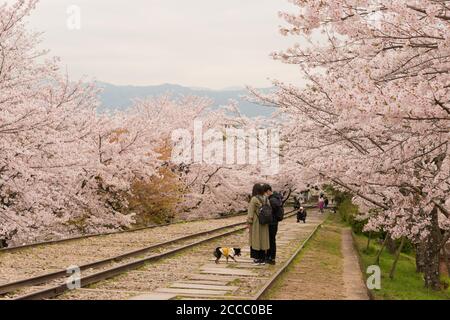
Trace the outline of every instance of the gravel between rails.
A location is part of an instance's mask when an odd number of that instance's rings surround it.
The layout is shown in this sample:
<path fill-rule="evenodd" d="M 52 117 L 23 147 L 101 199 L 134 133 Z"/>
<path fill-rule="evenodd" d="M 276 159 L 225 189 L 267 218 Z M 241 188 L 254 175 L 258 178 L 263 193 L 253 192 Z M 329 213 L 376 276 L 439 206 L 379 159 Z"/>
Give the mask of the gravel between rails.
<path fill-rule="evenodd" d="M 0 252 L 0 285 L 43 274 L 68 268 L 73 265 L 82 265 L 87 263 L 112 257 L 126 252 L 143 248 L 150 245 L 171 240 L 180 237 L 245 221 L 245 216 L 237 216 L 219 220 L 214 219 L 176 224 L 149 229 L 142 230 L 130 233 L 122 233 L 82 239 L 61 243 L 28 248 L 12 252 Z"/>
<path fill-rule="evenodd" d="M 248 234 L 245 230 L 235 234 L 200 245 L 159 261 L 148 263 L 143 267 L 81 289 L 68 292 L 56 298 L 60 300 L 124 300 L 145 293 L 149 293 L 159 288 L 170 286 L 171 283 L 189 279 L 191 275 L 199 273 L 199 268 L 205 264 L 211 263 L 212 254 L 215 247 L 220 246 L 239 247 L 243 248 L 248 247 Z M 239 286 L 238 290 L 233 293 L 234 296 L 243 296 L 251 298 L 265 282 L 280 266 L 276 265 L 257 269 L 259 277 L 242 277 L 235 285 Z M 303 230 L 287 245 L 279 246 L 278 255 L 280 264 L 291 256 L 301 242 L 306 239 L 309 234 L 323 218 L 311 213 L 311 225 Z M 280 233 L 283 233 L 283 225 L 295 223 L 295 217 L 284 220 L 280 226 Z"/>
<path fill-rule="evenodd" d="M 200 265 L 210 262 L 209 260 L 213 255 L 214 248 L 218 246 L 241 246 L 242 242 L 247 242 L 247 232 L 243 231 L 237 234 L 209 242 L 191 249 L 188 249 L 171 257 L 156 262 L 150 263 L 139 269 L 128 272 L 121 275 L 98 283 L 90 286 L 86 289 L 74 290 L 56 298 L 59 300 L 119 300 L 128 299 L 141 293 L 151 292 L 159 288 L 180 280 L 187 279 L 191 274 L 196 272 Z"/>
<path fill-rule="evenodd" d="M 136 261 L 141 259 L 172 250 L 177 248 L 195 243 L 198 241 L 210 238 L 213 235 L 218 235 L 223 233 L 232 231 L 242 229 L 242 226 L 235 226 L 237 227 L 228 228 L 225 230 L 221 230 L 210 233 L 190 239 L 185 240 L 181 241 L 177 241 L 175 244 L 165 245 L 162 247 L 150 250 L 140 255 L 120 260 L 116 262 L 112 262 L 100 267 L 92 268 L 82 271 L 82 276 L 84 277 L 115 267 Z M 61 279 L 62 278 L 45 283 L 45 284 L 26 287 L 20 289 L 3 296 L 4 297 L 0 299 L 12 299 L 32 293 L 36 292 L 56 286 L 64 284 L 65 278 Z"/>

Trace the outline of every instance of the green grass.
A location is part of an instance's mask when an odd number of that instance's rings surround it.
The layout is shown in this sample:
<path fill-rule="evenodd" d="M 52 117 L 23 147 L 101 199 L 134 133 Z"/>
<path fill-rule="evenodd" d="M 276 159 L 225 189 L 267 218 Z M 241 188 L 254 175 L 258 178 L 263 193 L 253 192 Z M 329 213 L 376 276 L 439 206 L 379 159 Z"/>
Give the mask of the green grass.
<path fill-rule="evenodd" d="M 380 260 L 380 267 L 382 275 L 381 282 L 381 290 L 372 290 L 375 299 L 386 300 L 450 300 L 450 288 L 439 292 L 428 289 L 424 287 L 423 275 L 416 272 L 416 269 L 414 257 L 402 254 L 399 260 L 393 281 L 389 277 L 389 273 L 395 257 L 385 250 L 382 254 Z M 356 242 L 364 269 L 373 264 L 380 246 L 372 242 L 370 249 L 366 252 L 367 237 L 360 235 L 356 235 Z M 448 282 L 448 278 L 442 280 Z"/>
<path fill-rule="evenodd" d="M 340 258 L 343 258 L 341 250 L 342 245 L 341 242 L 341 234 L 342 230 L 345 226 L 345 224 L 341 222 L 341 220 L 337 214 L 329 214 L 323 225 L 324 228 L 330 233 L 328 237 L 324 237 L 323 241 L 317 244 L 320 247 L 327 250 L 329 254 L 333 255 Z"/>
<path fill-rule="evenodd" d="M 316 271 L 320 273 L 332 275 L 336 273 L 335 278 L 338 279 L 342 268 L 341 235 L 341 228 L 345 226 L 337 215 L 329 214 L 323 224 L 294 259 L 283 274 L 279 277 L 268 291 L 262 298 L 269 300 L 276 296 L 277 293 L 282 291 L 284 283 L 288 282 L 290 278 L 290 271 L 294 270 L 298 264 L 302 263 L 304 256 L 308 253 L 313 253 L 313 254 L 320 265 Z M 300 299 L 302 298 L 293 296 L 292 299 Z"/>

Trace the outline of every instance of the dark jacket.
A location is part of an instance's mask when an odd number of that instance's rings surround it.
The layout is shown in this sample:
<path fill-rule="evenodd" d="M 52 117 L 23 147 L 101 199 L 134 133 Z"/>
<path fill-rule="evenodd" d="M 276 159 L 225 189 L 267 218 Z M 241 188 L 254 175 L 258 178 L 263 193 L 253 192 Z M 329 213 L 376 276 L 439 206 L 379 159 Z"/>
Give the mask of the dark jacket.
<path fill-rule="evenodd" d="M 302 211 L 299 210 L 297 213 L 297 221 L 302 220 L 306 220 L 307 214 L 306 210 L 305 209 Z"/>
<path fill-rule="evenodd" d="M 301 204 L 298 198 L 294 198 L 294 209 L 298 210 L 299 208 L 300 210 Z"/>
<path fill-rule="evenodd" d="M 282 195 L 276 192 L 274 192 L 269 198 L 270 204 L 272 208 L 272 212 L 274 217 L 273 221 L 271 224 L 275 225 L 279 223 L 278 222 L 282 220 L 284 216 L 283 199 Z"/>

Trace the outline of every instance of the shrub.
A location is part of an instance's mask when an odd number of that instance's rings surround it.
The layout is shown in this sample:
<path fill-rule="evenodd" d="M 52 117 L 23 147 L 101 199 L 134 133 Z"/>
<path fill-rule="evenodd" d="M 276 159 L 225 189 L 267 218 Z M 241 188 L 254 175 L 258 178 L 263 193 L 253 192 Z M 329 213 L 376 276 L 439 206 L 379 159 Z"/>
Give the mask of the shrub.
<path fill-rule="evenodd" d="M 159 169 L 158 174 L 145 181 L 134 181 L 132 188 L 132 194 L 129 199 L 129 211 L 136 214 L 136 221 L 135 226 L 146 226 L 152 224 L 160 224 L 172 222 L 176 215 L 176 210 L 181 198 L 182 193 L 179 181 L 179 176 L 174 172 L 170 166 L 164 166 Z M 171 149 L 167 145 L 158 150 L 161 155 L 160 160 L 166 160 L 170 155 Z"/>

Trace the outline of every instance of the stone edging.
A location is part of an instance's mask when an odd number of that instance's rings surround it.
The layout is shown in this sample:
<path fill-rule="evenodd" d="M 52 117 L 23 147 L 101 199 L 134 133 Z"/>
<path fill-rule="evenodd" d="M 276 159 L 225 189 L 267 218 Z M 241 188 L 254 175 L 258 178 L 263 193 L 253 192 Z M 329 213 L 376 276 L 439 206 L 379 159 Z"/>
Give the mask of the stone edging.
<path fill-rule="evenodd" d="M 362 261 L 362 258 L 360 253 L 359 248 L 357 245 L 356 238 L 355 239 L 355 234 L 352 229 L 351 232 L 353 243 L 354 248 L 357 254 L 358 259 L 358 263 L 365 282 L 368 280 L 367 279 L 366 273 L 364 269 L 364 265 Z M 376 300 L 376 299 L 372 291 L 368 288 L 367 289 L 367 284 L 365 283 L 365 287 L 370 300 Z"/>

